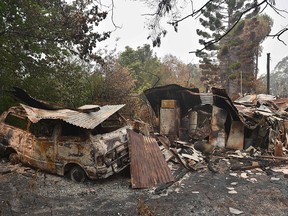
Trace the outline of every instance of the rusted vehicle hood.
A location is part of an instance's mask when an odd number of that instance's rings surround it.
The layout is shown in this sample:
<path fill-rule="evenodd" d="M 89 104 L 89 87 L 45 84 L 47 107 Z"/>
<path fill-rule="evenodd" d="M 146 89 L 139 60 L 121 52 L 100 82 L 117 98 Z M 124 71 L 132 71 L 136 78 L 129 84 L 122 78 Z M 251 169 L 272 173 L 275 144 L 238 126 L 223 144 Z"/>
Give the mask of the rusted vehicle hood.
<path fill-rule="evenodd" d="M 112 149 L 122 144 L 127 142 L 127 129 L 131 129 L 131 126 L 124 126 L 126 127 L 119 128 L 119 129 L 109 133 L 101 134 L 93 136 L 91 134 L 90 138 L 92 142 L 95 149 L 95 154 L 96 156 L 100 155 L 104 155 Z"/>

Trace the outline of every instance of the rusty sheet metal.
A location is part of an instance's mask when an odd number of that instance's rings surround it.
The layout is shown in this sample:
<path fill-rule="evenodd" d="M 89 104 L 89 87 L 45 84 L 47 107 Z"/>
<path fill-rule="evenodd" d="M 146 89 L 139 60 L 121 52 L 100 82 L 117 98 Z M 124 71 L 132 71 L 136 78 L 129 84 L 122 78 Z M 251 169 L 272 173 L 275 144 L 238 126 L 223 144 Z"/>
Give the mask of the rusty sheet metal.
<path fill-rule="evenodd" d="M 35 123 L 42 119 L 60 119 L 66 122 L 74 125 L 80 127 L 88 129 L 92 129 L 103 122 L 104 121 L 109 117 L 125 106 L 124 104 L 120 105 L 108 105 L 101 107 L 99 111 L 95 112 L 86 113 L 80 112 L 73 110 L 68 109 L 52 110 L 48 110 L 40 109 L 28 106 L 28 105 L 21 104 L 21 105 L 25 110 L 26 111 L 28 116 L 27 117 L 34 123 Z"/>
<path fill-rule="evenodd" d="M 209 144 L 220 147 L 225 147 L 226 139 L 225 124 L 227 117 L 227 111 L 218 107 L 214 106 L 213 105 L 211 124 L 211 131 L 209 137 Z"/>
<path fill-rule="evenodd" d="M 160 134 L 163 135 L 170 135 L 179 136 L 180 120 L 180 110 L 178 107 L 174 109 L 166 109 L 160 108 Z"/>
<path fill-rule="evenodd" d="M 229 136 L 227 142 L 226 147 L 230 149 L 240 150 L 243 149 L 244 139 L 244 124 L 240 121 L 233 121 L 231 125 Z"/>
<path fill-rule="evenodd" d="M 135 132 L 131 130 L 127 130 L 128 134 L 130 161 L 131 178 L 132 188 L 148 188 L 156 186 L 163 183 L 173 182 L 175 179 L 172 174 L 161 152 L 155 139 L 151 137 L 144 136 Z"/>
<path fill-rule="evenodd" d="M 255 104 L 256 106 L 257 102 L 270 101 L 277 99 L 276 98 L 276 97 L 272 95 L 262 94 L 252 94 L 250 95 L 246 95 L 242 97 L 241 97 L 234 101 L 235 103 L 248 104 Z"/>
<path fill-rule="evenodd" d="M 280 110 L 282 110 L 287 111 L 288 105 L 288 98 L 283 98 L 279 99 L 273 100 L 273 103 L 277 105 L 277 108 L 278 106 Z"/>
<path fill-rule="evenodd" d="M 67 107 L 62 105 L 55 104 L 41 100 L 31 97 L 29 94 L 22 89 L 17 87 L 13 87 L 13 90 L 9 92 L 11 93 L 17 98 L 29 106 L 36 108 L 47 110 L 53 110 L 68 109 L 83 112 L 89 112 L 96 111 L 100 109 L 100 106 L 96 105 L 85 105 L 81 107 L 75 108 L 71 107 Z"/>
<path fill-rule="evenodd" d="M 240 121 L 237 108 L 234 105 L 232 101 L 229 97 L 225 90 L 226 89 L 222 89 L 214 88 L 213 86 L 212 90 L 214 102 L 214 105 L 225 110 L 230 113 L 231 116 L 234 121 Z"/>
<path fill-rule="evenodd" d="M 234 103 L 249 104 L 254 104 L 255 102 L 255 105 L 257 101 L 256 100 L 257 96 L 256 94 L 252 94 L 250 95 L 246 95 L 242 97 L 241 97 L 234 101 Z"/>

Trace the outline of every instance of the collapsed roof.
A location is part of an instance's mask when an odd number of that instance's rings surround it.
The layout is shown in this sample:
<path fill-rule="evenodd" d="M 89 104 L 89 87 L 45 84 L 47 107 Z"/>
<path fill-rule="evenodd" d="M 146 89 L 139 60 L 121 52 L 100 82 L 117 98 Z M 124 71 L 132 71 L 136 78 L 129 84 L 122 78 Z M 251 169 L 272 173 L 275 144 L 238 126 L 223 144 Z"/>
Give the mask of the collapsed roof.
<path fill-rule="evenodd" d="M 177 100 L 181 108 L 181 117 L 183 117 L 192 109 L 194 109 L 202 105 L 208 104 L 217 106 L 221 108 L 229 111 L 234 121 L 235 120 L 239 120 L 238 111 L 224 89 L 212 88 L 213 94 L 207 93 L 199 93 L 199 88 L 187 88 L 174 84 L 162 86 L 149 89 L 143 92 L 145 95 L 155 113 L 158 118 L 161 105 L 161 100 Z"/>
<path fill-rule="evenodd" d="M 27 104 L 27 105 L 19 103 L 24 109 L 27 114 L 27 116 L 31 122 L 36 123 L 42 119 L 59 119 L 76 126 L 88 129 L 93 129 L 111 116 L 125 106 L 125 104 L 115 105 L 106 105 L 101 107 L 97 105 L 86 105 L 79 107 L 75 109 L 57 105 L 53 104 L 40 100 L 34 98 L 29 95 L 23 90 L 19 88 L 15 87 L 11 93 L 16 97 Z"/>
<path fill-rule="evenodd" d="M 181 118 L 185 117 L 190 111 L 195 111 L 202 110 L 204 106 L 206 110 L 208 103 L 211 110 L 211 127 L 218 130 L 205 134 L 208 136 L 217 140 L 224 131 L 223 142 L 229 141 L 229 137 L 233 137 L 232 142 L 237 141 L 241 137 L 242 141 L 240 142 L 242 147 L 244 142 L 249 139 L 253 139 L 257 145 L 265 146 L 281 142 L 288 143 L 288 98 L 276 99 L 276 96 L 261 94 L 248 95 L 235 101 L 232 101 L 224 89 L 212 88 L 212 93 L 199 93 L 198 88 L 186 88 L 173 84 L 149 89 L 144 92 L 157 117 L 160 116 L 161 100 L 178 100 L 181 112 Z M 222 116 L 217 114 L 220 108 L 226 114 Z M 218 129 L 223 131 L 219 133 Z M 214 110 L 214 116 L 212 110 Z M 219 124 L 221 121 L 223 124 Z"/>
<path fill-rule="evenodd" d="M 124 104 L 120 105 L 107 105 L 100 108 L 100 110 L 92 112 L 86 113 L 80 112 L 73 110 L 68 109 L 50 110 L 46 110 L 32 107 L 27 105 L 21 104 L 21 105 L 25 110 L 27 114 L 27 116 L 31 122 L 36 123 L 42 119 L 59 119 L 76 126 L 88 129 L 93 129 L 119 110 L 125 106 Z"/>
<path fill-rule="evenodd" d="M 191 108 L 201 104 L 201 102 L 198 88 L 186 88 L 175 84 L 171 84 L 171 85 L 162 86 L 149 89 L 145 90 L 144 93 L 149 102 L 157 117 L 159 117 L 159 112 L 161 105 L 161 101 L 167 99 L 172 100 L 176 100 L 178 101 L 181 108 L 181 116 L 184 117 L 188 112 Z"/>

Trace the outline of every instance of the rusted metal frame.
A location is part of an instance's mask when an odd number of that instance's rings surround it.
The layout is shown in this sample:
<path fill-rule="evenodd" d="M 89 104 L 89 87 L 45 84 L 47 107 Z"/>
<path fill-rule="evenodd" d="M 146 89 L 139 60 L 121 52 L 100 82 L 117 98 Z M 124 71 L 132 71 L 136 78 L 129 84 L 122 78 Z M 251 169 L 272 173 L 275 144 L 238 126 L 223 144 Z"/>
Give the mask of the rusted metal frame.
<path fill-rule="evenodd" d="M 19 118 L 24 119 L 27 117 L 26 114 L 25 110 L 20 106 L 16 106 L 9 108 L 8 111 L 2 113 L 3 120 L 6 119 L 6 118 L 10 113 Z"/>
<path fill-rule="evenodd" d="M 32 123 L 28 118 L 28 122 L 26 131 L 29 132 L 30 132 L 31 123 Z"/>
<path fill-rule="evenodd" d="M 239 170 L 243 170 L 241 171 L 248 170 L 258 168 L 265 169 L 265 167 L 269 167 L 278 166 L 284 164 L 285 164 L 288 162 L 288 158 L 282 158 L 280 157 L 276 158 L 272 156 L 257 156 L 257 161 L 252 160 L 252 161 L 251 165 L 247 165 L 231 167 L 230 169 L 234 171 Z M 273 159 L 273 161 L 269 160 L 263 160 L 266 159 Z M 278 160 L 275 160 L 276 159 Z"/>
<path fill-rule="evenodd" d="M 268 132 L 269 143 L 268 148 L 270 144 L 271 146 L 271 144 L 275 146 L 278 139 L 279 132 L 279 128 L 280 126 L 278 122 L 271 122 L 273 123 L 269 125 L 269 130 L 268 128 L 269 134 Z M 270 123 L 269 121 L 268 123 Z"/>
<path fill-rule="evenodd" d="M 116 147 L 112 149 L 107 152 L 106 153 L 104 156 L 104 162 L 107 167 L 111 166 L 113 173 L 117 173 L 122 170 L 130 164 L 128 163 L 122 168 L 116 171 L 115 170 L 113 166 L 112 165 L 120 160 L 125 157 L 129 155 L 128 148 L 128 142 L 126 141 L 127 142 L 123 143 Z M 112 152 L 114 152 L 116 157 L 116 159 L 112 161 L 108 162 L 105 159 L 106 155 L 108 155 Z M 126 154 L 120 156 L 119 158 L 118 154 L 121 153 L 117 151 L 118 148 L 122 146 L 125 146 L 123 145 L 127 145 L 121 152 L 125 151 L 126 149 L 127 153 L 124 153 Z M 130 159 L 128 158 L 127 158 L 128 160 Z"/>
<path fill-rule="evenodd" d="M 265 166 L 265 164 L 263 162 L 259 161 L 252 161 L 251 165 L 246 165 L 232 166 L 231 165 L 230 170 L 236 171 L 237 170 L 247 170 L 257 168 L 264 168 Z"/>
<path fill-rule="evenodd" d="M 110 162 L 106 162 L 104 157 L 104 162 L 107 167 L 110 166 L 118 161 L 126 156 L 130 155 L 129 154 L 128 152 L 126 153 L 125 154 L 120 156 L 121 157 L 118 157 L 114 160 Z M 112 168 L 113 170 L 113 167 Z"/>

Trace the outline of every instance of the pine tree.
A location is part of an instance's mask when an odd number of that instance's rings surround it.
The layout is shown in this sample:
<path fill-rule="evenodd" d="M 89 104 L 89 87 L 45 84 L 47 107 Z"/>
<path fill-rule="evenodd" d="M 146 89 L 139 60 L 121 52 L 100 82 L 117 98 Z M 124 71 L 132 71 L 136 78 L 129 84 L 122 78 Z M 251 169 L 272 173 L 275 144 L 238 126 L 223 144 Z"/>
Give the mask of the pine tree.
<path fill-rule="evenodd" d="M 228 80 L 226 88 L 232 98 L 234 97 L 238 97 L 238 93 L 242 94 L 247 93 L 251 93 L 255 92 L 256 86 L 255 82 L 257 78 L 258 72 L 258 57 L 261 52 L 261 44 L 271 30 L 272 22 L 271 18 L 266 15 L 259 15 L 255 16 L 251 16 L 251 18 L 247 18 L 239 22 L 235 28 L 227 36 L 224 43 L 222 45 L 218 57 L 220 61 L 220 67 L 224 69 L 226 68 L 225 72 L 226 78 L 225 80 Z"/>
<path fill-rule="evenodd" d="M 219 49 L 225 45 L 229 40 L 226 36 L 218 43 L 214 43 L 213 39 L 219 38 L 228 31 L 235 23 L 238 19 L 241 13 L 246 7 L 250 6 L 250 0 L 216 0 L 210 2 L 206 7 L 202 9 L 202 16 L 198 19 L 205 30 L 197 29 L 197 34 L 201 37 L 198 42 L 206 48 L 204 52 L 204 50 L 196 53 L 197 56 L 201 58 L 200 62 L 201 64 L 200 66 L 203 70 L 203 76 L 202 80 L 206 85 L 222 87 L 226 88 L 229 86 L 229 82 L 223 82 L 229 80 L 229 54 L 226 58 L 218 59 Z M 228 50 L 222 49 L 221 51 L 224 52 Z"/>

